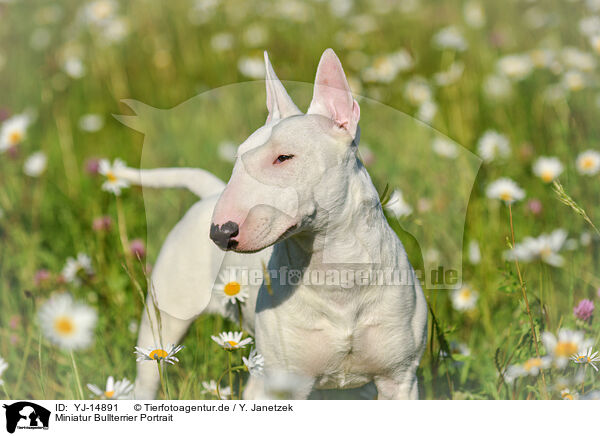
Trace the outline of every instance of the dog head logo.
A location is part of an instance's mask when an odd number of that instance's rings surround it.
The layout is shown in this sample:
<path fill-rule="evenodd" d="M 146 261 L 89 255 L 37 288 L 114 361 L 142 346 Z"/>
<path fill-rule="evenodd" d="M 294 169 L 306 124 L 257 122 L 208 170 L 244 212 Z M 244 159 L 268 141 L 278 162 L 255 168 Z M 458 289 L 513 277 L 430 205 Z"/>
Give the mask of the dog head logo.
<path fill-rule="evenodd" d="M 6 428 L 8 433 L 14 433 L 16 429 L 48 429 L 51 412 L 43 407 L 31 402 L 21 401 L 23 402 L 17 402 L 10 405 L 4 405 L 6 417 Z"/>

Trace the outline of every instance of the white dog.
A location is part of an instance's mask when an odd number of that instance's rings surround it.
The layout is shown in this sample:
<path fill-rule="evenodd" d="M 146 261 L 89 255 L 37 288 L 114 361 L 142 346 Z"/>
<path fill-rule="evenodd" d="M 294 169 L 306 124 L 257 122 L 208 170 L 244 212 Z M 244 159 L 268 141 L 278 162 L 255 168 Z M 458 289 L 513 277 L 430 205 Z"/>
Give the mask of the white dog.
<path fill-rule="evenodd" d="M 295 105 L 274 72 L 265 52 L 268 120 L 239 146 L 232 176 L 227 185 L 213 175 L 200 169 L 121 170 L 117 176 L 150 187 L 185 187 L 202 197 L 168 235 L 156 262 L 151 281 L 156 303 L 161 315 L 160 336 L 150 327 L 158 325 L 152 310 L 143 314 L 137 345 L 145 347 L 179 342 L 192 322 L 201 312 L 216 312 L 236 318 L 211 291 L 219 272 L 232 267 L 243 267 L 251 271 L 276 271 L 268 287 L 262 282 L 248 285 L 249 297 L 242 309 L 244 328 L 255 335 L 257 349 L 264 357 L 266 373 L 280 371 L 300 375 L 295 398 L 307 398 L 313 389 L 350 389 L 374 382 L 380 399 L 415 399 L 418 395 L 416 371 L 426 343 L 427 303 L 402 244 L 385 219 L 376 189 L 357 155 L 360 110 L 351 93 L 339 59 L 331 49 L 325 50 L 317 69 L 313 99 L 305 115 Z M 155 362 L 139 362 L 135 388 L 135 398 L 154 398 L 159 382 Z M 264 378 L 251 376 L 243 396 L 247 399 L 262 397 Z M 381 271 L 400 273 L 401 281 L 381 280 Z M 363 280 L 365 272 L 380 279 Z M 354 277 L 347 283 L 340 283 L 341 277 Z"/>

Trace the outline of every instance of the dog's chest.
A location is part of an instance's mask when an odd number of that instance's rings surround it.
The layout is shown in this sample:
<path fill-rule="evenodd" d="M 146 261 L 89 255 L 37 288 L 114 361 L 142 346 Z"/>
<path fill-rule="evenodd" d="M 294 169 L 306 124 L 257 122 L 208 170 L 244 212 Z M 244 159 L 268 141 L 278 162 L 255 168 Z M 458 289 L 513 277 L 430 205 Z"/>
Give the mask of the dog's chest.
<path fill-rule="evenodd" d="M 381 305 L 390 303 L 375 293 L 371 295 L 362 291 L 342 290 L 329 293 L 300 290 L 283 302 L 263 320 L 256 318 L 261 332 L 261 342 L 265 339 L 265 332 L 272 349 L 278 349 L 276 358 L 284 355 L 287 361 L 279 363 L 293 367 L 316 378 L 316 388 L 350 388 L 360 386 L 370 381 L 373 374 L 380 372 L 386 365 L 384 353 L 376 344 L 383 342 L 377 338 L 396 336 L 391 322 L 383 318 L 388 311 L 382 310 Z M 267 361 L 269 351 L 265 349 Z"/>

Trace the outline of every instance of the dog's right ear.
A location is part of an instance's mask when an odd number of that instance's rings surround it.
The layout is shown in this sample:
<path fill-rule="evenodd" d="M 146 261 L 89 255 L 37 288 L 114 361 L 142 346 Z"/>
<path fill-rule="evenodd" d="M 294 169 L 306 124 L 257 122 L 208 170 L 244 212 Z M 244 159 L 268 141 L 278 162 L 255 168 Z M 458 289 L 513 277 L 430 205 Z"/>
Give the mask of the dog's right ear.
<path fill-rule="evenodd" d="M 267 123 L 273 120 L 279 120 L 294 115 L 300 115 L 302 113 L 293 102 L 275 73 L 269 59 L 267 52 L 265 50 L 264 54 L 266 73 L 266 101 L 268 112 Z"/>

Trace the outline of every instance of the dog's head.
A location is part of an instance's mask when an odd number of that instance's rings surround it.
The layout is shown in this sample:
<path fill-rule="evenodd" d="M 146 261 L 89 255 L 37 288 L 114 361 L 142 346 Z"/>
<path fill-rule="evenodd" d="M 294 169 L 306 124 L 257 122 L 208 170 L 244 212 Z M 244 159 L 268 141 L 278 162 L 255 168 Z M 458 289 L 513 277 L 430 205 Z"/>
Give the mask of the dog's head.
<path fill-rule="evenodd" d="M 333 50 L 329 49 L 323 53 L 317 70 L 312 101 L 306 115 L 298 109 L 275 74 L 265 52 L 267 116 L 266 122 L 239 146 L 232 175 L 214 210 L 210 232 L 211 239 L 221 248 L 244 252 L 258 251 L 303 230 L 326 225 L 326 213 L 337 207 L 344 207 L 351 167 L 356 167 L 356 151 L 358 124 L 360 113 L 358 104 L 353 98 L 341 64 Z"/>

